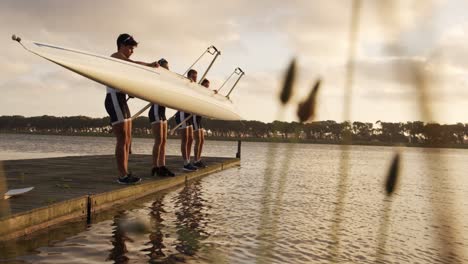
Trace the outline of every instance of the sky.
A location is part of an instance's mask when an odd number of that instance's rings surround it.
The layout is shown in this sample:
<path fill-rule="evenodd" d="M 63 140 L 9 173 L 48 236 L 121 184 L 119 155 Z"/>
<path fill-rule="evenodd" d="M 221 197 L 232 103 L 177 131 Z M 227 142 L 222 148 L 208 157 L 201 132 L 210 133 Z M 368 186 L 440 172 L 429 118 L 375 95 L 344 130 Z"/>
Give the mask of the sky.
<path fill-rule="evenodd" d="M 11 39 L 12 33 L 28 39 L 110 56 L 116 49 L 115 40 L 120 33 L 131 33 L 139 43 L 131 59 L 151 62 L 163 57 L 169 61 L 172 70 L 182 74 L 208 46 L 215 45 L 222 53 L 207 76 L 213 89 L 219 87 L 237 66 L 247 72 L 234 91 L 231 97 L 245 119 L 269 122 L 274 120 L 297 121 L 297 104 L 305 98 L 318 78 L 323 81 L 317 100 L 317 120 L 342 120 L 402 122 L 418 120 L 445 123 L 468 122 L 468 2 L 461 0 L 400 0 L 386 1 L 362 0 L 359 16 L 356 44 L 354 79 L 351 92 L 351 108 L 349 114 L 344 114 L 345 78 L 347 69 L 350 43 L 351 0 L 291 0 L 223 1 L 153 0 L 72 1 L 60 0 L 1 0 L 0 5 L 0 35 L 4 41 L 0 54 L 0 115 L 38 116 L 42 115 L 103 117 L 107 115 L 104 107 L 105 87 L 42 59 L 27 52 Z M 291 102 L 284 107 L 279 104 L 279 94 L 287 67 L 293 58 L 297 58 L 297 77 Z M 421 114 L 421 92 L 414 75 L 416 71 L 423 74 L 430 115 Z M 132 113 L 137 111 L 147 103 L 134 98 L 129 103 Z M 206 57 L 193 67 L 201 73 L 207 68 L 210 58 Z M 168 117 L 176 111 L 168 110 Z"/>

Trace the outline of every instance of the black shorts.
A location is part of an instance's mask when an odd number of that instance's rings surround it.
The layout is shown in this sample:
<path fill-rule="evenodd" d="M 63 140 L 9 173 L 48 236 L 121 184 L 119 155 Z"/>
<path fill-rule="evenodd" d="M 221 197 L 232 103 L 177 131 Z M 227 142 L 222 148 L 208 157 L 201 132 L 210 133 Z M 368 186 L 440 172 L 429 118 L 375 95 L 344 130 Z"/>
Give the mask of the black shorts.
<path fill-rule="evenodd" d="M 178 111 L 175 115 L 175 120 L 177 124 L 178 125 L 187 118 L 190 114 L 186 113 L 182 111 Z M 189 126 L 192 126 L 192 119 L 194 118 L 190 118 L 184 122 L 182 123 L 184 124 L 180 125 L 179 129 L 184 129 Z"/>
<path fill-rule="evenodd" d="M 165 114 L 166 110 L 166 107 L 155 104 L 153 104 L 150 109 L 148 113 L 148 115 L 151 124 L 166 121 L 167 119 Z"/>
<path fill-rule="evenodd" d="M 192 118 L 192 122 L 194 131 L 196 131 L 200 129 L 203 129 L 202 121 L 202 117 L 197 115 L 194 115 Z"/>
<path fill-rule="evenodd" d="M 129 108 L 126 101 L 126 94 L 118 92 L 114 93 L 107 93 L 105 100 L 105 106 L 106 110 L 110 117 L 111 123 L 113 125 L 124 122 L 125 121 L 131 118 L 131 116 Z"/>

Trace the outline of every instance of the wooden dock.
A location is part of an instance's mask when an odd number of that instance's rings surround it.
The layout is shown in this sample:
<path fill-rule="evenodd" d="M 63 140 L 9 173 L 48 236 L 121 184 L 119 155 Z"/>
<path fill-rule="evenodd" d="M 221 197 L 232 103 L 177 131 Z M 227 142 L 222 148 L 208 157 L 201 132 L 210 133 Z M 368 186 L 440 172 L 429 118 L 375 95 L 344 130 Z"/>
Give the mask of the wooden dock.
<path fill-rule="evenodd" d="M 193 172 L 187 173 L 182 170 L 182 161 L 180 156 L 167 156 L 166 162 L 169 169 L 176 173 L 176 177 L 164 177 L 150 176 L 152 164 L 150 155 L 131 155 L 129 167 L 135 175 L 143 178 L 142 183 L 135 185 L 121 185 L 116 182 L 117 173 L 114 155 L 101 155 L 97 156 L 77 156 L 54 158 L 0 161 L 0 195 L 0 240 L 7 240 L 29 234 L 33 232 L 56 224 L 75 219 L 87 220 L 96 212 L 163 190 L 183 184 L 188 181 L 208 175 L 231 167 L 240 165 L 240 158 L 234 158 L 205 157 L 204 162 L 209 167 Z M 31 192 L 5 200 L 3 196 L 7 189 L 23 188 L 32 186 L 36 187 Z"/>

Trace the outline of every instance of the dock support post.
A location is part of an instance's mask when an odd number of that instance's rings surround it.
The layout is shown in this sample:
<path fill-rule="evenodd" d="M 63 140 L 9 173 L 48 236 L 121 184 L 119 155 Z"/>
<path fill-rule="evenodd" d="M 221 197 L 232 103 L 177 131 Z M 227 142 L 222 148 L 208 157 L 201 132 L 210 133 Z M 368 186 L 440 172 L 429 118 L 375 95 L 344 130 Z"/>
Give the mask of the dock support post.
<path fill-rule="evenodd" d="M 87 224 L 90 225 L 91 223 L 92 206 L 91 196 L 89 194 L 87 197 L 87 206 L 86 204 L 87 210 Z"/>
<path fill-rule="evenodd" d="M 237 149 L 236 158 L 240 159 L 241 157 L 241 142 L 243 141 L 239 140 L 238 139 L 238 144 Z"/>

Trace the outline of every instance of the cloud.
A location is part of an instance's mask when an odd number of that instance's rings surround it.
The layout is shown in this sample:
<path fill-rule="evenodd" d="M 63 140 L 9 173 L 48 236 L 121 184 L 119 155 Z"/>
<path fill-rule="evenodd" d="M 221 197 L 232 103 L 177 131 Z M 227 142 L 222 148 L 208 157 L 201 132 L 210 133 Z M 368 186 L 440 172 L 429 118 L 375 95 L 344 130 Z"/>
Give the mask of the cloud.
<path fill-rule="evenodd" d="M 223 50 L 208 76 L 214 87 L 219 86 L 235 67 L 239 66 L 247 73 L 231 96 L 248 119 L 270 121 L 277 118 L 278 107 L 277 98 L 284 72 L 291 58 L 296 56 L 299 62 L 295 101 L 299 101 L 306 95 L 317 78 L 322 78 L 323 84 L 319 96 L 320 103 L 319 118 L 341 120 L 344 95 L 344 83 L 349 44 L 350 2 L 324 0 L 260 1 L 239 0 L 224 2 L 222 6 L 215 0 L 199 2 L 159 0 L 145 0 L 134 2 L 123 0 L 108 2 L 86 0 L 78 1 L 45 0 L 41 1 L 5 0 L 0 2 L 0 35 L 9 39 L 14 32 L 26 38 L 89 51 L 100 54 L 110 54 L 115 51 L 115 39 L 119 33 L 130 32 L 140 43 L 133 58 L 144 61 L 152 61 L 163 57 L 169 60 L 172 70 L 181 73 L 211 44 Z M 419 1 L 394 0 L 390 5 L 381 1 L 362 0 L 357 48 L 355 80 L 353 99 L 353 116 L 365 120 L 401 120 L 413 115 L 417 118 L 416 92 L 413 86 L 414 78 L 411 73 L 414 68 L 423 68 L 430 84 L 430 90 L 439 106 L 452 108 L 444 118 L 466 120 L 466 115 L 459 114 L 466 104 L 468 54 L 466 29 L 468 22 L 465 16 L 467 4 L 460 0 L 444 1 Z M 105 93 L 103 87 L 24 51 L 17 43 L 10 40 L 5 43 L 0 57 L 0 88 L 7 96 L 0 101 L 0 113 L 31 115 L 45 114 L 105 116 L 102 99 Z M 295 120 L 295 107 L 283 109 L 285 120 Z M 207 67 L 210 58 L 207 57 L 194 67 L 201 72 Z M 146 103 L 135 99 L 131 104 L 132 111 Z M 398 18 L 390 26 L 388 21 L 392 14 Z"/>

